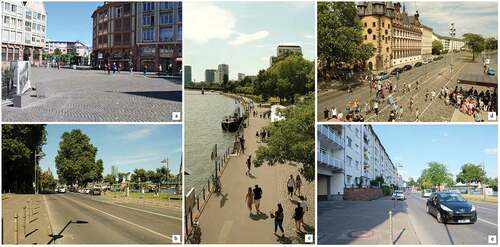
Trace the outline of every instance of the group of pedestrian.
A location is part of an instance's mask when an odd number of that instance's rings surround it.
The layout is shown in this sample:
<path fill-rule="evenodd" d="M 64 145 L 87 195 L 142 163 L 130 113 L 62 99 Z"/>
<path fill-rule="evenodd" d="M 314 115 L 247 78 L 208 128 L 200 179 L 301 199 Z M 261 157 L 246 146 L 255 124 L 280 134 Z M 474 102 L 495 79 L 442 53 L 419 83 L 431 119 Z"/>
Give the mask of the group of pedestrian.
<path fill-rule="evenodd" d="M 291 174 L 287 182 L 287 186 L 288 196 L 292 199 L 294 195 L 301 196 L 301 191 L 302 181 L 300 175 L 297 175 L 295 179 L 294 178 L 292 174 Z"/>
<path fill-rule="evenodd" d="M 262 142 L 267 138 L 269 138 L 271 134 L 270 135 L 270 131 L 265 129 L 266 128 L 261 128 L 260 130 L 256 132 L 256 137 L 260 138 L 260 142 Z"/>
<path fill-rule="evenodd" d="M 245 198 L 246 203 L 251 215 L 253 214 L 252 207 L 253 205 L 255 208 L 256 214 L 261 214 L 260 207 L 260 201 L 262 197 L 263 193 L 262 189 L 260 186 L 256 184 L 254 188 L 248 187 L 248 190 L 246 195 Z"/>

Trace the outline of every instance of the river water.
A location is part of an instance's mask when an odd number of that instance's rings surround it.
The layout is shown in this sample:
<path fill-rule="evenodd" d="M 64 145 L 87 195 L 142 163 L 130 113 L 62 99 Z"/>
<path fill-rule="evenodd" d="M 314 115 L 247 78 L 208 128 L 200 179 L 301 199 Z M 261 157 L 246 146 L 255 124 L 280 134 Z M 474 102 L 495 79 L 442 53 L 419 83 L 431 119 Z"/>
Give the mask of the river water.
<path fill-rule="evenodd" d="M 185 143 L 184 147 L 185 163 L 185 170 L 191 174 L 185 176 L 185 189 L 186 193 L 194 186 L 197 194 L 207 182 L 207 180 L 215 170 L 214 164 L 211 160 L 211 154 L 214 144 L 217 144 L 219 155 L 232 145 L 234 140 L 234 133 L 223 132 L 221 126 L 221 121 L 223 117 L 231 114 L 238 105 L 234 99 L 222 95 L 218 93 L 205 91 L 203 96 L 200 91 L 185 90 Z"/>

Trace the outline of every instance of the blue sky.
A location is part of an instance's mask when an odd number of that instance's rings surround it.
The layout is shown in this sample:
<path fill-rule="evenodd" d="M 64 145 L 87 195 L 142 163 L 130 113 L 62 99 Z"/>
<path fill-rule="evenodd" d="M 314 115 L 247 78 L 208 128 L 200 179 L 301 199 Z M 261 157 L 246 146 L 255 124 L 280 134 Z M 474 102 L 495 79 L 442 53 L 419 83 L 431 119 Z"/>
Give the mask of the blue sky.
<path fill-rule="evenodd" d="M 167 157 L 169 161 L 169 167 L 174 174 L 178 173 L 182 155 L 182 130 L 181 125 L 138 125 L 134 124 L 126 125 L 121 124 L 113 125 L 69 125 L 49 124 L 47 127 L 47 143 L 43 148 L 43 152 L 47 155 L 40 161 L 40 165 L 44 171 L 49 166 L 54 175 L 56 175 L 55 160 L 59 146 L 60 139 L 63 133 L 77 128 L 90 137 L 91 143 L 98 148 L 96 159 L 102 159 L 104 163 L 104 175 L 111 173 L 111 166 L 114 165 L 118 167 L 119 172 L 127 172 L 132 171 L 136 168 L 142 168 L 148 170 L 157 168 L 161 166 L 160 162 Z"/>
<path fill-rule="evenodd" d="M 497 126 L 493 125 L 450 125 L 372 125 L 393 162 L 403 165 L 400 169 L 404 178 L 412 177 L 416 180 L 420 175 L 422 170 L 426 168 L 428 162 L 435 161 L 446 164 L 450 172 L 455 175 L 460 171 L 460 167 L 466 163 L 471 162 L 477 164 L 484 163 L 488 177 L 497 177 Z"/>
<path fill-rule="evenodd" d="M 451 22 L 455 23 L 457 37 L 461 38 L 464 33 L 470 32 L 480 34 L 486 37 L 497 37 L 497 27 L 498 3 L 495 1 L 491 1 L 487 2 L 483 1 L 455 2 L 431 1 L 433 2 L 415 1 L 405 2 L 407 12 L 411 15 L 415 14 L 415 11 L 418 10 L 420 15 L 421 22 L 426 25 L 432 28 L 435 33 L 448 36 L 448 26 Z"/>
<path fill-rule="evenodd" d="M 314 2 L 248 2 L 185 2 L 184 7 L 184 64 L 192 66 L 192 77 L 194 81 L 204 80 L 204 69 L 214 69 L 219 64 L 225 63 L 229 65 L 229 79 L 237 79 L 237 73 L 244 73 L 248 75 L 256 75 L 260 69 L 266 69 L 269 65 L 269 57 L 276 54 L 277 44 L 288 43 L 298 44 L 302 46 L 304 57 L 311 60 L 315 57 L 315 22 L 314 18 L 315 8 Z"/>
<path fill-rule="evenodd" d="M 79 40 L 85 42 L 88 46 L 92 46 L 92 20 L 91 16 L 96 8 L 104 3 L 102 2 L 45 2 L 45 6 L 47 13 L 47 29 L 48 39 L 66 41 L 72 41 Z"/>

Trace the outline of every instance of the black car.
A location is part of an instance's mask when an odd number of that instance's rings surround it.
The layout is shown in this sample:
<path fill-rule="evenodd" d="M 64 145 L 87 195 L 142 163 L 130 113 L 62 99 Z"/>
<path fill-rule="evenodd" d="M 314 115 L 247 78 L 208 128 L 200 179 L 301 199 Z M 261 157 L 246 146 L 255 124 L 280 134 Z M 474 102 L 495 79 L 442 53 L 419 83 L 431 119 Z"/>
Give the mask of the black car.
<path fill-rule="evenodd" d="M 410 65 L 406 65 L 404 66 L 403 67 L 403 71 L 406 71 L 411 70 L 412 66 Z"/>
<path fill-rule="evenodd" d="M 396 75 L 397 73 L 401 73 L 403 70 L 400 68 L 396 68 L 392 70 L 390 74 L 392 75 Z"/>
<path fill-rule="evenodd" d="M 414 67 L 419 67 L 423 65 L 423 63 L 422 62 L 418 62 L 416 63 L 415 63 Z"/>
<path fill-rule="evenodd" d="M 476 210 L 473 204 L 469 202 L 465 199 L 458 193 L 452 192 L 434 192 L 427 201 L 426 209 L 428 213 L 436 217 L 437 221 L 440 223 L 475 223 L 477 220 L 477 215 Z"/>

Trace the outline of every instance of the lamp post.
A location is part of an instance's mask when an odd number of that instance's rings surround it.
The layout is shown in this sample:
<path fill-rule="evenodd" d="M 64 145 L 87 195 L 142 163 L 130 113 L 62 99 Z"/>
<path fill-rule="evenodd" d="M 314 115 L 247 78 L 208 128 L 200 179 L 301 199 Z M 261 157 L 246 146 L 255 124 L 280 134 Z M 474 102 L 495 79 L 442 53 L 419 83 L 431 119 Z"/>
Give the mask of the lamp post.
<path fill-rule="evenodd" d="M 449 46 L 449 53 L 451 50 L 450 64 L 450 78 L 451 80 L 451 75 L 453 72 L 453 52 L 452 43 L 456 34 L 456 30 L 454 26 L 454 23 L 450 23 L 449 30 L 450 39 Z"/>
<path fill-rule="evenodd" d="M 38 194 L 37 185 L 37 157 L 41 157 L 41 154 L 36 152 L 35 150 L 34 155 L 34 190 L 35 194 Z"/>

